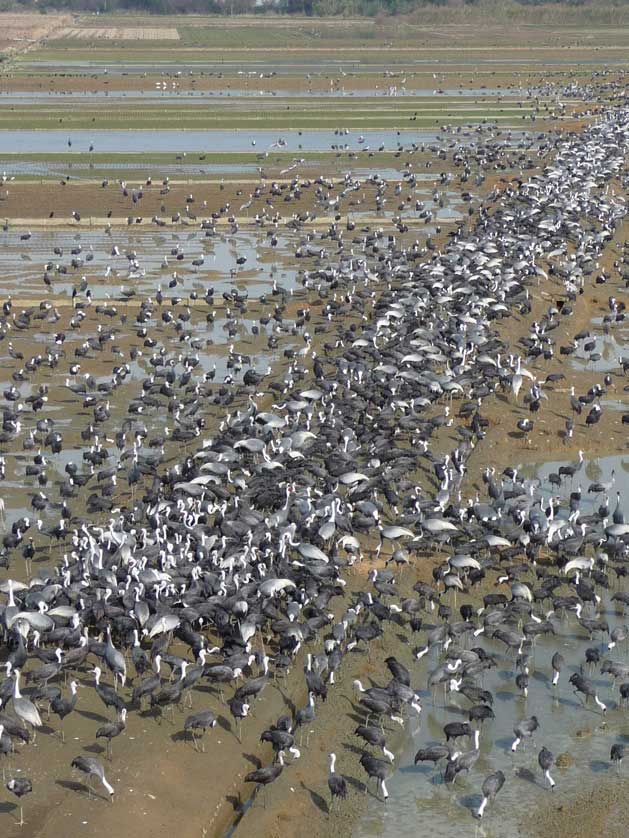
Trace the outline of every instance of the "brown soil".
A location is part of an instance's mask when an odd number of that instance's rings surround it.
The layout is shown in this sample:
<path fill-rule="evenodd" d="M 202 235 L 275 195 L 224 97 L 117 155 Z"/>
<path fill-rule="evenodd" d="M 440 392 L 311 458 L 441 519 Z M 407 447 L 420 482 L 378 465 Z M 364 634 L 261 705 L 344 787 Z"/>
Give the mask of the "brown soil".
<path fill-rule="evenodd" d="M 22 14 L 10 13 L 0 13 L 0 50 L 17 52 L 26 50 L 36 45 L 43 39 L 54 33 L 62 27 L 67 26 L 73 18 L 67 14 L 50 14 L 26 13 Z"/>

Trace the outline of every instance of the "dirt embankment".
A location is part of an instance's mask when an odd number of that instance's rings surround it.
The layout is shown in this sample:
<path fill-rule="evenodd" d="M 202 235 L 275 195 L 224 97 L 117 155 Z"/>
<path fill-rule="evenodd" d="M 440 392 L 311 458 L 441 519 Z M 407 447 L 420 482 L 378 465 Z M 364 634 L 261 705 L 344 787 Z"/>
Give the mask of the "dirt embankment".
<path fill-rule="evenodd" d="M 42 40 L 70 24 L 73 16 L 66 14 L 48 14 L 44 15 L 37 13 L 0 13 L 0 50 L 4 52 L 21 52 L 34 48 L 40 44 Z"/>

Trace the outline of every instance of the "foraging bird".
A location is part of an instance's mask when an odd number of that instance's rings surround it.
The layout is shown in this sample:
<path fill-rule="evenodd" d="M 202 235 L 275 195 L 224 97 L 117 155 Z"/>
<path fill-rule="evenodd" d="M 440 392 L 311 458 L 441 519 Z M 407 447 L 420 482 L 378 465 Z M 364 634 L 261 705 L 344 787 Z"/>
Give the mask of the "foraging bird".
<path fill-rule="evenodd" d="M 540 727 L 536 716 L 533 716 L 528 719 L 519 722 L 514 728 L 515 739 L 510 749 L 515 753 L 522 739 L 529 738 L 533 738 L 535 731 Z"/>
<path fill-rule="evenodd" d="M 278 756 L 278 761 L 269 766 L 249 772 L 244 778 L 244 782 L 251 782 L 262 786 L 264 795 L 264 804 L 266 809 L 266 786 L 275 781 L 280 775 L 284 767 L 284 758 L 281 751 Z"/>
<path fill-rule="evenodd" d="M 375 778 L 381 791 L 385 803 L 389 796 L 386 784 L 386 764 L 381 760 L 373 757 L 364 751 L 359 762 L 370 778 Z"/>
<path fill-rule="evenodd" d="M 100 781 L 108 793 L 110 801 L 113 802 L 114 790 L 105 777 L 104 766 L 95 758 L 79 755 L 72 760 L 71 767 L 83 773 L 87 776 L 88 794 L 90 797 L 93 790 L 90 783 L 91 778 L 94 777 Z"/>
<path fill-rule="evenodd" d="M 551 775 L 550 774 L 550 769 L 555 763 L 554 755 L 545 747 L 543 747 L 538 754 L 538 762 L 545 778 L 548 780 L 551 790 L 553 790 L 556 784 Z"/>
<path fill-rule="evenodd" d="M 216 723 L 216 717 L 211 711 L 207 710 L 196 713 L 187 717 L 184 723 L 184 731 L 191 733 L 195 749 L 198 750 L 197 737 L 198 735 L 202 736 L 207 730 L 215 727 Z M 203 741 L 201 751 L 205 753 L 205 747 Z"/>
<path fill-rule="evenodd" d="M 505 782 L 505 774 L 500 770 L 486 777 L 483 783 L 482 788 L 482 792 L 483 798 L 479 807 L 476 813 L 476 817 L 482 818 L 486 807 L 489 802 L 494 801 L 496 796 L 503 786 Z"/>

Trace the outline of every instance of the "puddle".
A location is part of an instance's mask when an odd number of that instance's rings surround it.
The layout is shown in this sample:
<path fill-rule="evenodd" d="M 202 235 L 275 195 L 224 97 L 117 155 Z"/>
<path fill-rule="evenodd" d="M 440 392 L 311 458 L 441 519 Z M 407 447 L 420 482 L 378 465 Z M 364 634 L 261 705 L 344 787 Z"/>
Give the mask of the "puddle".
<path fill-rule="evenodd" d="M 273 150 L 293 152 L 302 151 L 328 151 L 338 149 L 364 150 L 366 146 L 378 148 L 381 144 L 391 151 L 408 142 L 428 142 L 436 139 L 437 132 L 405 130 L 378 130 L 339 135 L 332 130 L 277 131 L 265 130 L 183 130 L 108 130 L 97 133 L 84 130 L 72 131 L 46 130 L 0 131 L 0 153 L 12 153 L 18 148 L 24 153 L 54 153 L 86 151 L 92 146 L 95 153 L 194 152 L 204 151 L 238 153 Z M 73 143 L 69 149 L 68 140 Z"/>
<path fill-rule="evenodd" d="M 246 231 L 227 236 L 221 232 L 207 238 L 204 231 L 174 232 L 137 231 L 131 234 L 115 232 L 109 235 L 95 228 L 85 232 L 74 231 L 49 233 L 35 230 L 27 243 L 21 241 L 19 231 L 0 232 L 0 297 L 14 294 L 19 279 L 21 296 L 40 300 L 48 296 L 42 282 L 44 265 L 50 261 L 68 272 L 63 275 L 53 268 L 50 272 L 56 296 L 70 296 L 74 287 L 86 276 L 94 301 L 123 301 L 121 288 L 133 288 L 140 299 L 146 296 L 154 296 L 161 286 L 165 296 L 175 294 L 186 299 L 195 290 L 204 294 L 207 287 L 213 287 L 217 298 L 243 281 L 254 286 L 253 297 L 271 292 L 275 281 L 290 292 L 301 288 L 297 265 L 284 259 L 283 254 L 294 251 L 295 239 L 278 232 L 276 248 L 271 245 L 265 232 Z M 137 252 L 138 269 L 131 272 L 126 252 Z M 179 281 L 176 289 L 169 292 L 168 284 L 175 270 Z M 179 248 L 186 258 L 181 262 L 170 252 Z M 202 266 L 194 267 L 192 262 L 203 257 Z M 246 258 L 244 266 L 237 266 L 236 258 Z M 55 247 L 62 249 L 62 256 L 52 254 Z M 73 258 L 81 262 L 75 269 L 71 263 Z M 73 256 L 70 251 L 79 247 L 81 252 Z M 112 255 L 112 249 L 117 246 L 120 255 Z"/>
<path fill-rule="evenodd" d="M 616 772 L 609 764 L 610 744 L 626 738 L 624 711 L 617 712 L 619 692 L 610 688 L 610 676 L 592 675 L 601 699 L 611 707 L 605 718 L 607 729 L 602 729 L 603 715 L 580 704 L 567 680 L 583 661 L 585 648 L 596 647 L 603 656 L 626 662 L 626 651 L 609 653 L 604 642 L 590 641 L 572 614 L 563 620 L 555 619 L 556 637 L 538 637 L 531 667 L 528 700 L 522 697 L 514 682 L 514 659 L 504 659 L 504 645 L 492 639 L 483 639 L 482 648 L 498 657 L 498 667 L 485 673 L 481 688 L 493 692 L 495 720 L 485 722 L 481 729 L 480 758 L 468 776 L 460 775 L 454 785 L 446 785 L 432 763 L 412 764 L 417 749 L 444 741 L 443 724 L 454 721 L 466 721 L 471 702 L 461 695 L 450 700 L 448 708 L 443 709 L 443 691 L 439 694 L 436 707 L 428 690 L 421 691 L 423 711 L 419 721 L 412 713 L 407 725 L 413 731 L 397 761 L 397 769 L 387 784 L 390 796 L 386 806 L 370 797 L 365 814 L 353 832 L 354 838 L 416 838 L 419 822 L 429 818 L 431 835 L 447 838 L 457 835 L 481 835 L 491 838 L 520 835 L 519 825 L 533 807 L 548 802 L 549 791 L 537 762 L 537 754 L 544 745 L 556 756 L 567 753 L 573 765 L 566 769 L 555 768 L 552 774 L 557 783 L 553 800 L 558 807 L 569 794 L 580 792 L 585 781 L 595 787 L 598 778 L 613 780 Z M 481 785 L 486 776 L 498 769 L 504 772 L 506 781 L 494 804 L 490 805 L 480 828 L 471 815 L 481 802 Z M 529 743 L 512 757 L 513 728 L 516 721 L 537 715 L 540 725 L 534 744 Z M 556 692 L 551 686 L 552 668 L 549 661 L 557 650 L 567 661 Z M 440 662 L 432 656 L 427 664 L 414 669 L 413 683 L 426 684 L 427 673 L 436 669 Z M 616 617 L 608 597 L 600 612 L 611 628 L 626 623 L 626 619 Z M 474 746 L 460 740 L 464 751 Z"/>
<path fill-rule="evenodd" d="M 602 657 L 627 663 L 627 647 L 607 650 L 608 639 L 597 635 L 592 641 L 571 613 L 552 617 L 556 635 L 539 635 L 533 648 L 528 699 L 515 687 L 515 658 L 505 656 L 505 645 L 483 634 L 467 646 L 481 645 L 485 651 L 498 656 L 498 666 L 485 672 L 478 685 L 493 693 L 495 719 L 481 725 L 480 758 L 468 776 L 460 775 L 454 785 L 445 784 L 438 769 L 427 763 L 412 764 L 418 748 L 444 742 L 443 725 L 453 721 L 466 721 L 471 702 L 461 695 L 449 697 L 446 709 L 442 691 L 434 706 L 430 691 L 421 689 L 423 711 L 419 720 L 411 711 L 404 750 L 396 761 L 396 769 L 387 785 L 390 795 L 386 805 L 370 796 L 367 810 L 353 832 L 354 838 L 415 838 L 419 819 L 429 818 L 432 836 L 481 835 L 490 838 L 522 835 L 519 826 L 532 808 L 548 800 L 549 791 L 537 762 L 537 754 L 543 745 L 557 755 L 568 754 L 571 766 L 551 771 L 557 783 L 553 799 L 558 807 L 568 795 L 579 793 L 585 783 L 595 788 L 598 778 L 613 782 L 616 775 L 608 760 L 611 743 L 627 740 L 624 709 L 619 708 L 620 695 L 610 676 L 602 676 L 597 668 L 586 674 L 593 679 L 601 700 L 610 707 L 605 717 L 595 708 L 582 706 L 567 679 L 584 663 L 586 648 L 597 648 Z M 582 487 L 581 518 L 596 512 L 604 499 L 605 491 L 587 492 L 592 483 L 606 484 L 612 513 L 616 505 L 616 491 L 623 498 L 629 496 L 629 455 L 586 460 L 582 462 L 560 461 L 522 466 L 517 470 L 522 477 L 535 481 L 544 499 L 561 496 L 563 501 L 555 517 L 567 518 L 570 493 Z M 481 828 L 471 815 L 481 802 L 481 785 L 486 776 L 501 769 L 507 779 L 494 804 L 490 804 Z M 529 743 L 513 757 L 510 750 L 515 722 L 535 714 L 541 724 L 533 745 Z M 428 674 L 442 664 L 433 650 L 412 671 L 413 685 L 426 686 Z M 616 614 L 610 591 L 604 598 L 597 613 L 611 628 L 628 623 L 626 617 Z M 566 662 L 556 692 L 552 687 L 551 657 L 559 650 Z M 578 466 L 574 477 L 565 476 L 559 488 L 549 482 L 549 475 L 557 473 L 562 465 Z M 574 588 L 562 587 L 557 593 L 574 594 Z M 521 580 L 534 587 L 534 578 L 529 575 Z M 462 750 L 473 748 L 464 738 Z M 458 606 L 470 599 L 460 595 Z"/>

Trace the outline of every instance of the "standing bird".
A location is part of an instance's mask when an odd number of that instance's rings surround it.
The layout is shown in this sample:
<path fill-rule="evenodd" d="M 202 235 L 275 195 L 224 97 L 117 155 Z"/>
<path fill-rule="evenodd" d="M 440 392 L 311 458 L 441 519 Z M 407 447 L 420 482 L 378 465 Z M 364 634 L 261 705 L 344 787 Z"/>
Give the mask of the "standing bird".
<path fill-rule="evenodd" d="M 389 796 L 385 781 L 386 777 L 386 765 L 383 761 L 372 756 L 365 752 L 361 757 L 360 763 L 370 778 L 376 778 L 385 802 Z"/>
<path fill-rule="evenodd" d="M 6 784 L 6 788 L 18 797 L 19 801 L 24 796 L 32 792 L 32 781 L 24 777 L 12 779 Z M 19 825 L 24 826 L 23 812 L 23 808 L 20 801 L 20 819 Z"/>
<path fill-rule="evenodd" d="M 334 753 L 330 753 L 329 757 L 330 761 L 330 765 L 328 779 L 328 786 L 331 796 L 331 806 L 336 798 L 341 798 L 345 799 L 347 795 L 347 784 L 344 778 L 335 773 L 335 766 L 336 756 Z"/>
<path fill-rule="evenodd" d="M 539 725 L 536 715 L 530 718 L 519 722 L 514 728 L 515 739 L 511 747 L 511 751 L 515 753 L 521 741 L 525 738 L 532 738 Z"/>
<path fill-rule="evenodd" d="M 51 711 L 60 718 L 60 731 L 62 742 L 65 743 L 65 739 L 63 727 L 63 720 L 74 710 L 77 700 L 77 690 L 78 686 L 77 682 L 73 680 L 70 684 L 71 695 L 68 699 L 61 695 L 51 700 Z"/>
<path fill-rule="evenodd" d="M 483 799 L 476 813 L 476 817 L 482 818 L 485 809 L 490 800 L 493 802 L 496 796 L 503 786 L 505 782 L 505 776 L 503 772 L 499 770 L 486 778 L 483 783 L 482 788 Z"/>
<path fill-rule="evenodd" d="M 249 704 L 240 699 L 241 698 L 233 697 L 229 703 L 230 711 L 233 717 L 237 721 L 238 730 L 237 739 L 240 744 L 242 741 L 242 720 L 247 717 L 249 710 Z"/>
<path fill-rule="evenodd" d="M 71 767 L 76 769 L 87 775 L 88 795 L 90 797 L 93 790 L 90 783 L 91 776 L 98 778 L 109 794 L 109 799 L 113 802 L 114 789 L 106 779 L 103 764 L 94 758 L 80 755 L 71 760 Z"/>
<path fill-rule="evenodd" d="M 107 755 L 110 760 L 112 759 L 112 755 L 111 740 L 121 734 L 126 729 L 126 718 L 127 712 L 126 708 L 123 708 L 120 713 L 120 719 L 116 722 L 108 723 L 98 728 L 95 735 L 96 739 L 101 738 L 105 738 L 107 741 Z"/>
<path fill-rule="evenodd" d="M 114 683 L 116 690 L 119 677 L 122 686 L 125 686 L 126 676 L 126 662 L 123 654 L 114 647 L 111 637 L 111 630 L 109 626 L 107 628 L 107 643 L 105 647 L 104 658 L 107 665 L 111 670 L 114 676 Z"/>
<path fill-rule="evenodd" d="M 216 723 L 216 717 L 211 711 L 207 710 L 196 713 L 187 717 L 184 723 L 184 731 L 191 733 L 195 749 L 198 751 L 198 744 L 195 734 L 203 736 L 208 729 L 215 727 Z M 202 752 L 205 752 L 204 744 L 202 742 Z"/>
<path fill-rule="evenodd" d="M 611 748 L 610 757 L 611 761 L 616 763 L 616 768 L 618 773 L 620 773 L 622 761 L 625 755 L 625 745 L 621 743 L 615 743 Z"/>
<path fill-rule="evenodd" d="M 35 727 L 42 727 L 42 721 L 38 711 L 34 704 L 28 699 L 23 697 L 20 692 L 19 687 L 20 671 L 16 669 L 14 672 L 14 682 L 13 705 L 16 715 L 24 722 L 30 724 L 33 728 L 33 734 L 35 737 Z"/>
<path fill-rule="evenodd" d="M 550 768 L 554 765 L 555 759 L 553 754 L 545 747 L 543 747 L 538 754 L 538 762 L 546 779 L 548 780 L 551 790 L 553 790 L 556 784 L 551 775 L 550 774 Z"/>
<path fill-rule="evenodd" d="M 386 740 L 384 735 L 379 727 L 360 725 L 355 729 L 354 733 L 369 744 L 375 747 L 381 748 L 384 756 L 388 758 L 392 764 L 394 760 L 394 755 L 386 746 Z"/>
<path fill-rule="evenodd" d="M 559 652 L 555 652 L 553 656 L 551 661 L 551 665 L 553 670 L 553 674 L 552 685 L 556 686 L 559 680 L 560 674 L 562 669 L 565 664 L 565 659 Z"/>
<path fill-rule="evenodd" d="M 282 772 L 284 765 L 284 759 L 283 754 L 281 751 L 278 756 L 278 761 L 267 767 L 255 770 L 247 774 L 244 779 L 244 782 L 252 782 L 262 786 L 264 790 L 264 806 L 266 809 L 266 786 L 278 778 Z"/>
<path fill-rule="evenodd" d="M 95 677 L 95 690 L 107 708 L 114 707 L 119 714 L 124 708 L 124 703 L 113 688 L 107 685 L 100 685 L 100 679 L 102 672 L 99 667 L 95 667 L 92 671 Z"/>

